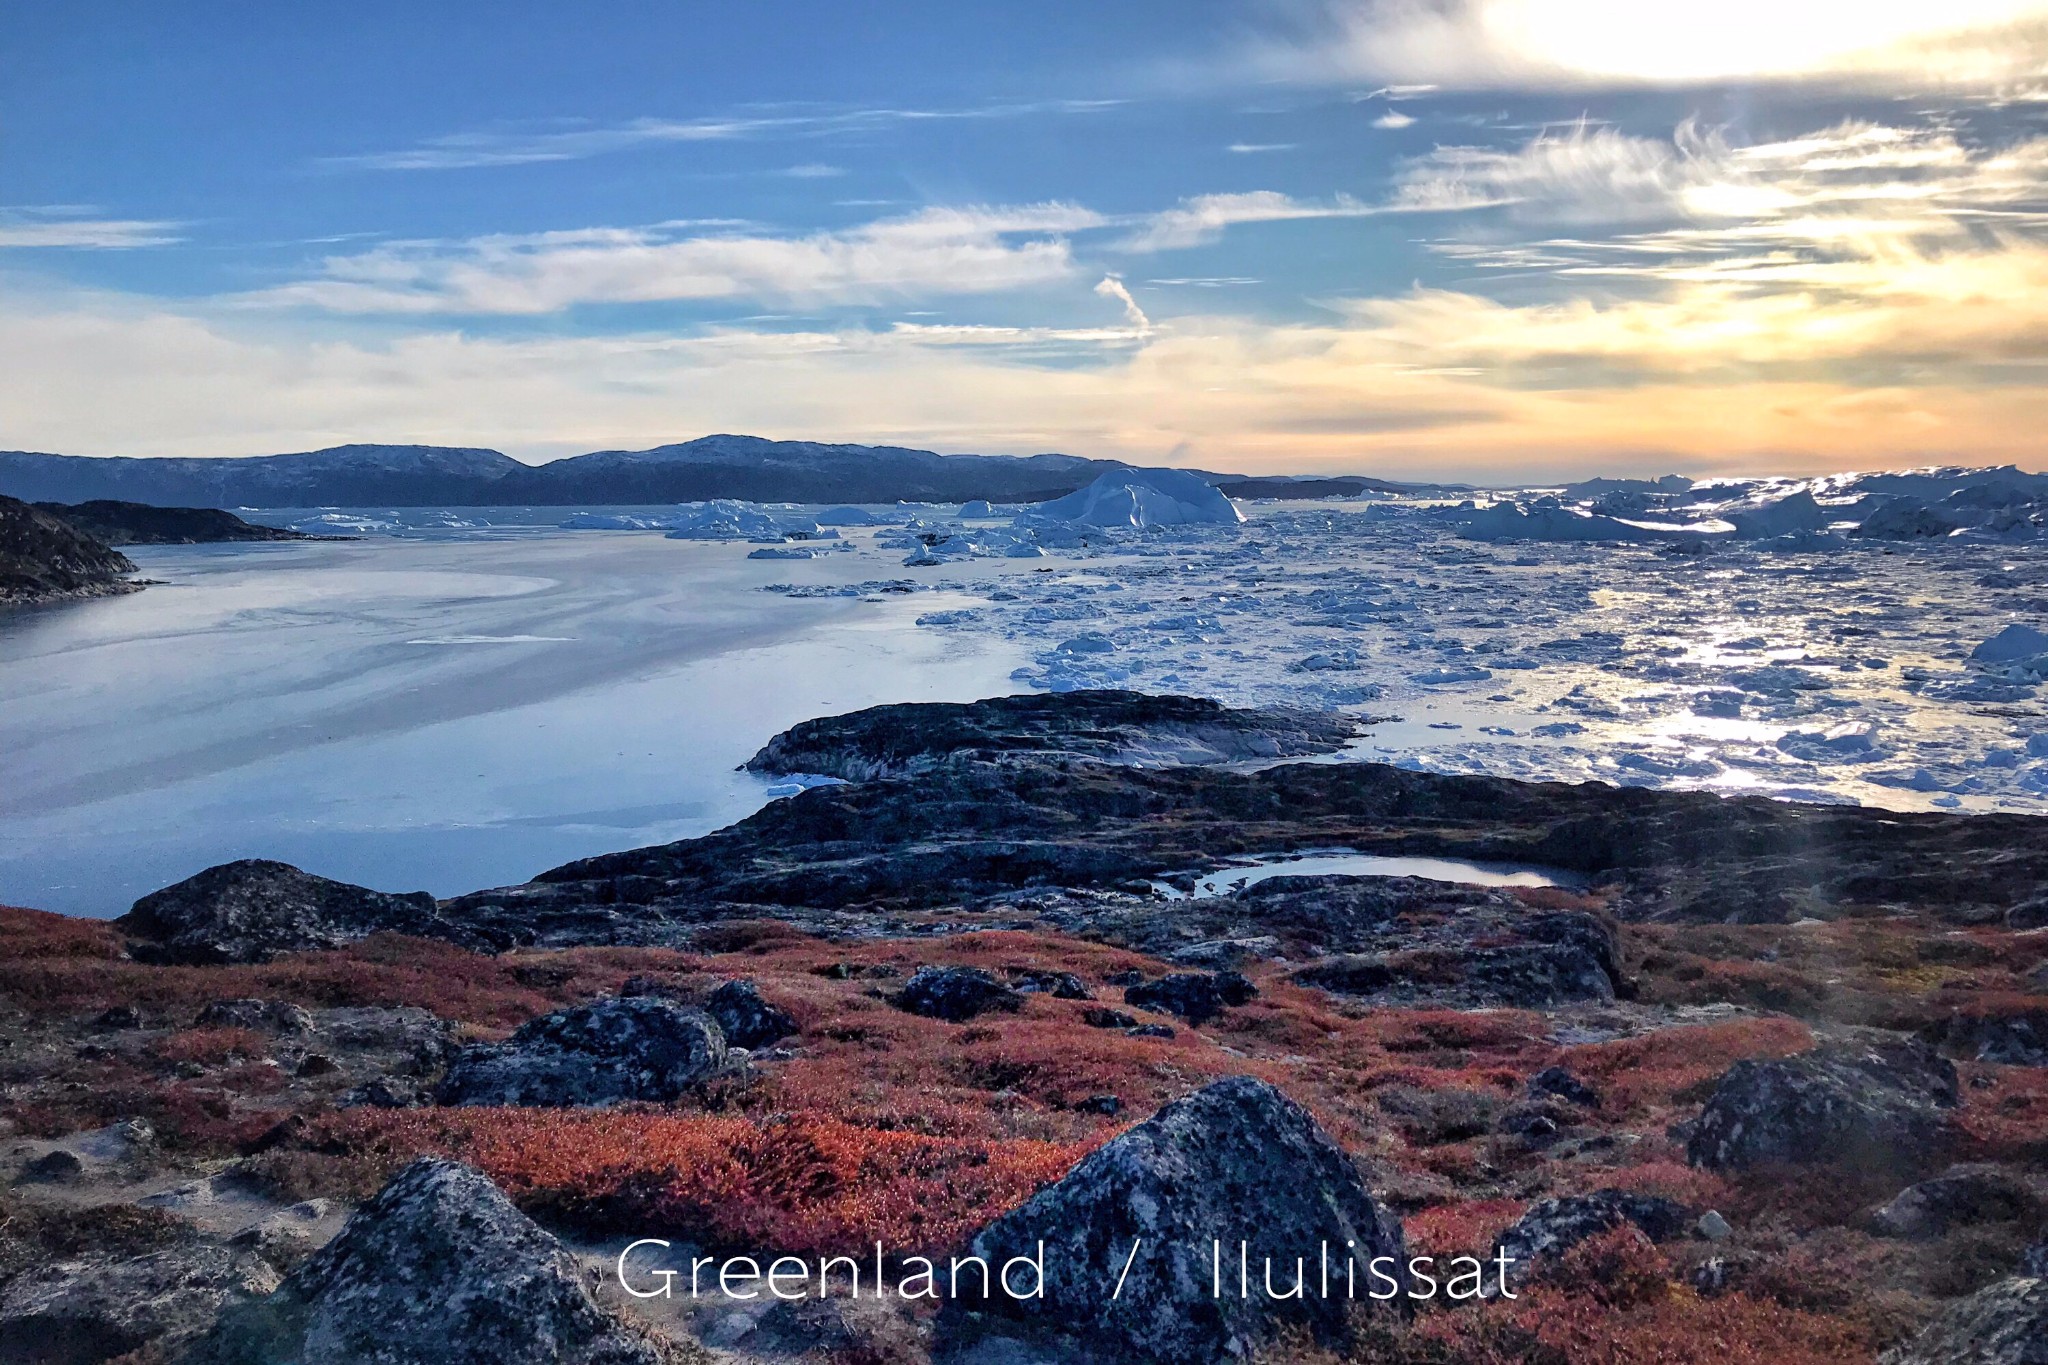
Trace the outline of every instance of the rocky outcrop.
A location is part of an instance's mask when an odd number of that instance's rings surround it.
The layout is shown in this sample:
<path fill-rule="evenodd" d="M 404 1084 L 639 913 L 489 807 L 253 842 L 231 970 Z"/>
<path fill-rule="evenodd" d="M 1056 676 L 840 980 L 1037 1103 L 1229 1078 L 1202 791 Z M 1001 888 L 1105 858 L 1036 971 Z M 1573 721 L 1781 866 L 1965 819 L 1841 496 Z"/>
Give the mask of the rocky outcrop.
<path fill-rule="evenodd" d="M 439 1103 L 454 1105 L 602 1106 L 630 1101 L 668 1102 L 721 1069 L 726 1063 L 726 1039 L 710 1015 L 658 998 L 628 996 L 565 1009 L 529 1021 L 502 1044 L 472 1046 L 457 1054 L 435 1093 Z"/>
<path fill-rule="evenodd" d="M 1290 1288 L 1303 1255 L 1313 1289 L 1318 1248 L 1327 1241 L 1340 1268 L 1346 1243 L 1355 1243 L 1362 1302 L 1367 1259 L 1402 1255 L 1400 1224 L 1376 1204 L 1354 1164 L 1304 1110 L 1264 1082 L 1236 1076 L 1175 1102 L 1082 1160 L 1068 1175 L 977 1235 L 970 1250 L 995 1266 L 1044 1245 L 1044 1296 L 953 1300 L 941 1314 L 942 1359 L 1002 1359 L 1000 1339 L 1025 1344 L 1022 1358 L 1194 1365 L 1240 1357 L 1292 1326 L 1329 1345 L 1342 1345 L 1350 1329 L 1342 1298 L 1212 1295 L 1212 1238 L 1232 1249 L 1247 1240 L 1253 1278 L 1271 1256 L 1276 1290 Z M 1111 1292 L 1129 1259 L 1121 1294 Z"/>
<path fill-rule="evenodd" d="M 1000 981 L 990 973 L 978 968 L 952 967 L 925 967 L 916 972 L 893 999 L 897 1007 L 915 1015 L 960 1023 L 990 1012 L 1014 1012 L 1022 1007 L 1023 994 Z"/>
<path fill-rule="evenodd" d="M 463 925 L 440 916 L 434 898 L 424 892 L 394 895 L 327 879 L 278 861 L 246 860 L 216 866 L 141 898 L 115 924 L 135 939 L 130 952 L 140 960 L 162 964 L 204 965 L 265 962 L 282 953 L 340 947 L 381 930 L 443 939 L 479 948 L 491 945 Z"/>
<path fill-rule="evenodd" d="M 1054 890 L 1112 891 L 1149 900 L 1150 882 L 1237 856 L 1324 848 L 1543 864 L 1618 886 L 1617 912 L 1628 918 L 1775 923 L 1876 902 L 1952 922 L 1989 923 L 2048 884 L 2048 842 L 2039 816 L 1875 811 L 1685 792 L 1441 775 L 1366 763 L 1287 763 L 1254 770 L 1180 764 L 1150 767 L 1095 761 L 1093 755 L 1123 753 L 1124 737 L 1089 739 L 1111 694 L 1073 693 L 871 713 L 796 729 L 770 743 L 764 766 L 856 770 L 871 780 L 813 788 L 707 837 L 576 861 L 526 884 L 462 896 L 442 908 L 468 927 L 551 947 L 593 942 L 687 944 L 693 927 L 715 919 L 781 917 L 839 932 L 887 913 L 960 905 L 1000 908 Z M 1202 940 L 1258 937 L 1252 933 L 1202 933 Z M 915 777 L 872 777 L 926 764 Z M 1176 910 L 1213 917 L 1199 904 Z"/>
<path fill-rule="evenodd" d="M 1879 1365 L 2048 1365 L 2048 1279 L 2017 1277 L 2002 1280 L 1950 1305 L 1914 1339 L 1881 1355 Z"/>
<path fill-rule="evenodd" d="M 235 514 L 219 508 L 172 507 L 105 499 L 69 504 L 42 501 L 34 506 L 111 546 L 133 545 L 297 541 L 315 539 L 299 532 L 249 523 Z"/>
<path fill-rule="evenodd" d="M 797 1021 L 789 1013 L 764 1001 L 753 981 L 740 979 L 724 982 L 712 992 L 706 1003 L 706 1011 L 718 1024 L 728 1045 L 752 1050 L 768 1046 L 798 1031 Z"/>
<path fill-rule="evenodd" d="M 1770 1165 L 1838 1164 L 1880 1170 L 1910 1169 L 1938 1159 L 1946 1146 L 1948 1114 L 1959 1102 L 1955 1067 L 1922 1043 L 1901 1040 L 1833 1045 L 1788 1058 L 1739 1062 L 1722 1076 L 1687 1140 L 1691 1164 L 1717 1170 L 1738 1170 Z"/>
<path fill-rule="evenodd" d="M 134 564 L 121 554 L 65 520 L 13 498 L 0 496 L 0 607 L 100 596 L 133 590 L 123 577 L 136 571 Z"/>
<path fill-rule="evenodd" d="M 600 1308 L 587 1291 L 575 1263 L 556 1241 L 516 1210 L 483 1174 L 458 1163 L 426 1159 L 409 1166 L 351 1218 L 335 1238 L 296 1269 L 267 1300 L 231 1310 L 188 1359 L 187 1365 L 587 1365 L 660 1365 L 662 1352 Z"/>
<path fill-rule="evenodd" d="M 1955 1166 L 1936 1177 L 1911 1185 L 1870 1215 L 1873 1228 L 1887 1236 L 1918 1239 L 1938 1237 L 1956 1228 L 1987 1223 L 2032 1222 L 2043 1209 L 2037 1195 L 2015 1175 L 1998 1167 L 1980 1164 Z"/>
<path fill-rule="evenodd" d="M 49 1365 L 88 1365 L 150 1348 L 167 1355 L 183 1349 L 209 1329 L 225 1306 L 269 1294 L 278 1286 L 278 1274 L 259 1258 L 207 1243 L 193 1242 L 130 1259 L 95 1258 L 38 1265 L 11 1279 L 0 1293 L 0 1359 Z"/>
<path fill-rule="evenodd" d="M 1357 731 L 1356 723 L 1342 716 L 1293 708 L 1236 709 L 1208 699 L 1119 691 L 1080 691 L 1055 695 L 1024 694 L 965 704 L 931 703 L 888 705 L 802 723 L 774 738 L 747 763 L 748 770 L 769 774 L 818 773 L 856 781 L 921 774 L 957 756 L 988 761 L 1027 755 L 1127 762 L 1219 763 L 1245 759 L 1305 756 L 1338 751 Z"/>
<path fill-rule="evenodd" d="M 1507 1279 L 1511 1287 L 1524 1281 L 1540 1260 L 1560 1255 L 1583 1241 L 1625 1224 L 1632 1224 L 1655 1243 L 1682 1235 L 1691 1219 L 1687 1209 L 1671 1200 L 1606 1188 L 1589 1195 L 1547 1199 L 1532 1206 L 1498 1238 L 1489 1259 L 1505 1255 L 1508 1259 Z"/>

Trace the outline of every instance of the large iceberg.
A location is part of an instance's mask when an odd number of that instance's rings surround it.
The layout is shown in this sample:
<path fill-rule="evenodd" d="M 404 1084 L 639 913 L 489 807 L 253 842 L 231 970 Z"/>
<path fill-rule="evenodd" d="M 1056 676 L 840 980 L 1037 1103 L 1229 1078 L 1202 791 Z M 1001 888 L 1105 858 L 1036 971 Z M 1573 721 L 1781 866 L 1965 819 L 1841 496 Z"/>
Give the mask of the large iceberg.
<path fill-rule="evenodd" d="M 1030 509 L 1022 519 L 1059 522 L 1088 527 L 1145 528 L 1184 525 L 1238 525 L 1245 519 L 1232 500 L 1197 475 L 1178 470 L 1151 468 L 1110 471 L 1080 490 Z"/>

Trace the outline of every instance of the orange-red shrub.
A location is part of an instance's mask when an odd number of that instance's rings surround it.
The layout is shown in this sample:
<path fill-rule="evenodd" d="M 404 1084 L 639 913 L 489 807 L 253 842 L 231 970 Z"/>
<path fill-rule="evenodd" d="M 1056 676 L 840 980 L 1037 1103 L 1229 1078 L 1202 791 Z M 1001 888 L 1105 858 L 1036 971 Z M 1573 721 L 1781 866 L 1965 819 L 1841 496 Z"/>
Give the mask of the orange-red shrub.
<path fill-rule="evenodd" d="M 571 1223 L 623 1233 L 671 1234 L 715 1247 L 796 1254 L 857 1253 L 880 1239 L 892 1253 L 942 1253 L 1068 1170 L 1086 1147 L 1021 1140 L 995 1142 L 880 1131 L 814 1115 L 767 1123 L 742 1118 L 605 1111 L 455 1109 L 414 1111 L 350 1111 L 323 1122 L 321 1138 L 351 1152 L 377 1154 L 396 1164 L 417 1155 L 439 1154 L 470 1162 L 485 1171 L 525 1207 Z"/>

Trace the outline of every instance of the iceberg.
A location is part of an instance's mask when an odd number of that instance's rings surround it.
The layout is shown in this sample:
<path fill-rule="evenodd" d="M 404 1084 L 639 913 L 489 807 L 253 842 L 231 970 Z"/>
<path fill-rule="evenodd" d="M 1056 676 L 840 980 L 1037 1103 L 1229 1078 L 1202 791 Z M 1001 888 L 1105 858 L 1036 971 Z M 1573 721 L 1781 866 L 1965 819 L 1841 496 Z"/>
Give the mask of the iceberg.
<path fill-rule="evenodd" d="M 1968 657 L 1974 662 L 1997 664 L 2021 662 L 2048 654 L 2048 634 L 2027 625 L 2014 623 L 2010 625 L 1977 646 Z"/>
<path fill-rule="evenodd" d="M 985 519 L 998 515 L 990 502 L 983 500 L 973 500 L 962 504 L 959 515 L 963 519 Z"/>
<path fill-rule="evenodd" d="M 852 506 L 838 506 L 825 509 L 816 515 L 816 521 L 821 526 L 834 527 L 868 527 L 894 524 L 889 519 L 878 516 L 861 508 Z"/>
<path fill-rule="evenodd" d="M 708 502 L 689 504 L 668 522 L 671 527 L 667 538 L 686 540 L 743 540 L 769 536 L 779 540 L 791 530 L 807 530 L 814 533 L 820 528 L 814 523 L 804 526 L 786 526 L 780 518 L 756 505 L 730 500 L 715 500 Z"/>
<path fill-rule="evenodd" d="M 1734 526 L 1736 537 L 1745 540 L 1774 538 L 1796 533 L 1826 530 L 1831 518 L 1829 512 L 1818 504 L 1809 491 L 1802 489 L 1785 497 L 1769 502 L 1724 510 L 1722 517 Z"/>
<path fill-rule="evenodd" d="M 1132 469 L 1107 472 L 1085 488 L 1030 509 L 1019 520 L 1063 522 L 1074 526 L 1144 528 L 1184 525 L 1239 525 L 1245 518 L 1232 501 L 1212 485 L 1193 474 L 1173 469 Z"/>

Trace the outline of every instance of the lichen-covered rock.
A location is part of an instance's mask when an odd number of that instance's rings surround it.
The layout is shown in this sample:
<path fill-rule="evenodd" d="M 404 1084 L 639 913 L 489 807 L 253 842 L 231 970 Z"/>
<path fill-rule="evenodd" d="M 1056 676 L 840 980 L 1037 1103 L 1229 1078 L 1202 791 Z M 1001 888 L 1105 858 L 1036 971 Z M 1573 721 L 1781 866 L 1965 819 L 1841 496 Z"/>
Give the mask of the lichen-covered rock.
<path fill-rule="evenodd" d="M 130 1259 L 93 1259 L 42 1264 L 15 1276 L 0 1293 L 0 1360 L 56 1365 L 87 1365 L 153 1346 L 164 1354 L 182 1349 L 210 1327 L 225 1304 L 270 1293 L 279 1284 L 276 1272 L 261 1260 L 216 1245 L 194 1242 Z"/>
<path fill-rule="evenodd" d="M 351 1218 L 335 1238 L 291 1273 L 269 1299 L 231 1309 L 189 1359 L 188 1365 L 660 1365 L 662 1353 L 598 1306 L 585 1287 L 576 1265 L 555 1240 L 512 1206 L 486 1176 L 471 1168 L 448 1161 L 421 1160 L 406 1168 Z"/>
<path fill-rule="evenodd" d="M 2019 1267 L 2019 1275 L 2048 1279 L 2048 1236 L 2044 1236 L 2025 1251 L 2022 1256 Z"/>
<path fill-rule="evenodd" d="M 1960 1165 L 1906 1188 L 1871 1215 L 1872 1224 L 1880 1233 L 1895 1237 L 1920 1239 L 1940 1236 L 1954 1228 L 1986 1223 L 2021 1222 L 2038 1216 L 2041 1202 L 2027 1185 L 2011 1173 L 1990 1165 Z"/>
<path fill-rule="evenodd" d="M 1879 1170 L 1911 1169 L 1939 1159 L 1948 1135 L 1948 1112 L 1959 1103 L 1955 1067 L 1924 1044 L 1906 1040 L 1832 1045 L 1787 1058 L 1741 1061 L 1724 1073 L 1687 1140 L 1691 1164 L 1715 1170 L 1737 1170 L 1773 1164 L 1837 1164 Z"/>
<path fill-rule="evenodd" d="M 1214 974 L 1178 973 L 1129 987 L 1124 992 L 1125 1002 L 1144 1009 L 1173 1014 L 1196 1027 L 1220 1013 L 1224 1008 L 1244 1004 L 1258 995 L 1257 989 L 1248 979 L 1235 971 Z"/>
<path fill-rule="evenodd" d="M 706 1010 L 718 1023 L 729 1045 L 749 1049 L 765 1047 L 799 1031 L 794 1016 L 764 1001 L 752 980 L 736 979 L 724 982 L 713 991 L 706 1003 Z"/>
<path fill-rule="evenodd" d="M 1276 1289 L 1291 1286 L 1302 1256 L 1314 1288 L 1319 1246 L 1328 1242 L 1337 1275 L 1348 1243 L 1354 1243 L 1361 1303 L 1369 1309 L 1365 1261 L 1403 1253 L 1400 1223 L 1376 1204 L 1355 1165 L 1304 1110 L 1263 1081 L 1234 1076 L 1181 1099 L 1083 1159 L 1067 1176 L 977 1235 L 970 1250 L 997 1266 L 1044 1243 L 1043 1297 L 951 1300 L 941 1316 L 942 1355 L 958 1360 L 996 1359 L 1001 1339 L 1028 1345 L 1029 1358 L 1197 1365 L 1242 1356 L 1288 1327 L 1303 1329 L 1330 1346 L 1345 1342 L 1349 1325 L 1342 1296 L 1279 1299 L 1212 1295 L 1212 1238 L 1231 1250 L 1248 1241 L 1253 1277 L 1273 1257 Z M 1137 1239 L 1143 1240 L 1119 1295 L 1111 1293 Z"/>
<path fill-rule="evenodd" d="M 717 1022 L 706 1013 L 657 998 L 626 997 L 566 1008 L 527 1022 L 502 1044 L 468 1047 L 456 1056 L 435 1094 L 440 1103 L 456 1105 L 601 1106 L 630 1101 L 666 1102 L 725 1066 L 727 1043 Z"/>
<path fill-rule="evenodd" d="M 1522 1282 L 1540 1259 L 1560 1255 L 1589 1238 L 1625 1224 L 1633 1224 L 1655 1243 L 1679 1236 L 1688 1226 L 1692 1216 L 1684 1206 L 1660 1197 L 1642 1195 L 1616 1189 L 1604 1189 L 1589 1195 L 1548 1199 L 1533 1205 L 1497 1239 L 1491 1256 L 1508 1256 L 1507 1279 L 1511 1287 Z"/>
<path fill-rule="evenodd" d="M 163 964 L 207 965 L 263 962 L 283 953 L 341 947 L 383 930 L 444 939 L 479 948 L 490 946 L 439 914 L 435 898 L 423 892 L 394 895 L 320 877 L 284 863 L 264 860 L 244 860 L 212 867 L 185 880 L 142 897 L 115 925 L 137 940 L 130 950 L 139 960 Z"/>
<path fill-rule="evenodd" d="M 2048 1008 L 2030 1011 L 1991 1016 L 1959 1016 L 1949 1021 L 1945 1035 L 1947 1044 L 1967 1051 L 1976 1061 L 2017 1066 L 2048 1066 Z"/>
<path fill-rule="evenodd" d="M 982 969 L 958 967 L 925 967 L 915 973 L 894 999 L 898 1007 L 912 1014 L 954 1022 L 961 1022 L 989 1012 L 1013 1012 L 1022 1007 L 1023 995 Z"/>
<path fill-rule="evenodd" d="M 1881 1355 L 1879 1365 L 2048 1365 L 2048 1280 L 2030 1277 L 2006 1278 L 1950 1305 L 1914 1339 Z"/>

